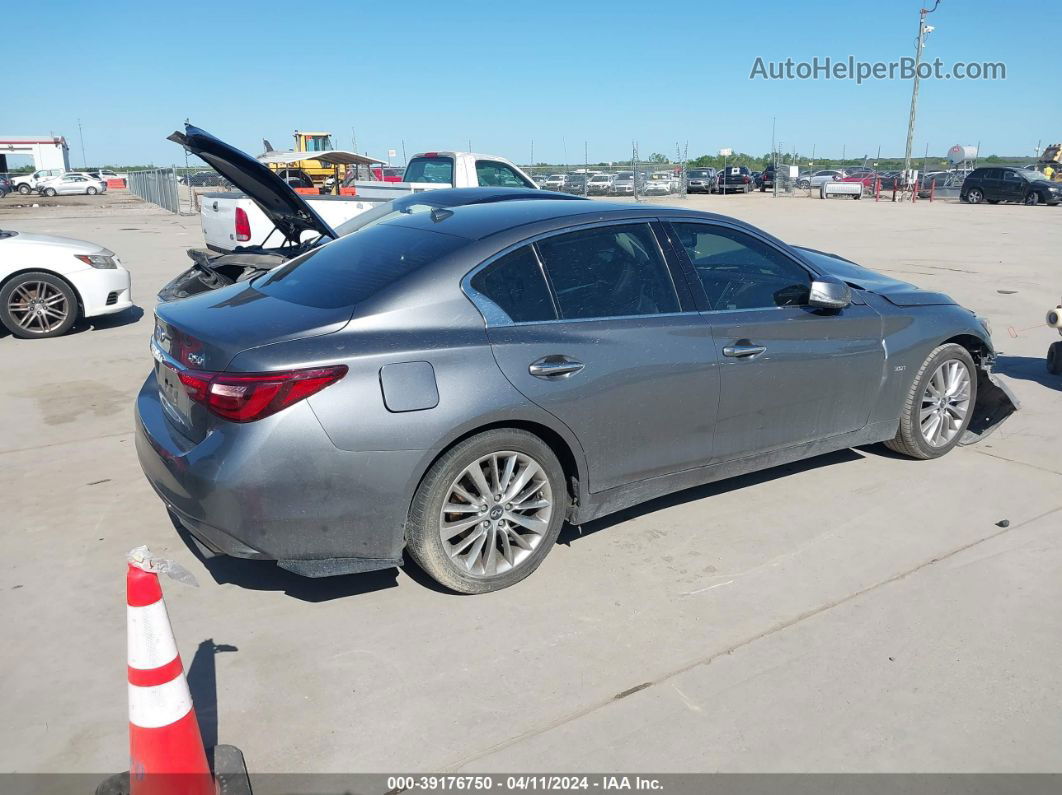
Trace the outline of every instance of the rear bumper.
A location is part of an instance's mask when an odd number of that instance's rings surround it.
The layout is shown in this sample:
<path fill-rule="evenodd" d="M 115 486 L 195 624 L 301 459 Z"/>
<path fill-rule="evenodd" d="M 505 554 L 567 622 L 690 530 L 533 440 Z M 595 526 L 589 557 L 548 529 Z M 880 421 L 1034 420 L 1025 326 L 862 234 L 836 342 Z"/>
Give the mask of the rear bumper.
<path fill-rule="evenodd" d="M 426 455 L 424 451 L 348 452 L 334 447 L 305 401 L 264 420 L 247 424 L 221 423 L 196 445 L 177 433 L 164 415 L 153 373 L 138 394 L 136 413 L 136 449 L 145 477 L 180 523 L 210 553 L 279 561 L 280 566 L 311 577 L 390 567 L 401 561 L 406 513 Z"/>

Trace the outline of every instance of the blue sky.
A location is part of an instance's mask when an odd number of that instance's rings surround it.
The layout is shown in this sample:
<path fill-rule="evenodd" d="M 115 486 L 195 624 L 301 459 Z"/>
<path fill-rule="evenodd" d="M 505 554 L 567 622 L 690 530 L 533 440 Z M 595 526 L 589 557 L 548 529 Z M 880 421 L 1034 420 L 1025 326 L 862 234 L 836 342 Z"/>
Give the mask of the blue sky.
<path fill-rule="evenodd" d="M 633 139 L 643 155 L 688 144 L 691 157 L 729 147 L 758 154 L 770 151 L 772 115 L 784 149 L 826 156 L 903 153 L 910 97 L 909 81 L 750 81 L 754 59 L 809 61 L 813 56 L 887 61 L 913 54 L 920 0 L 810 0 L 609 2 L 560 0 L 372 3 L 185 0 L 177 2 L 50 0 L 40 3 L 12 3 L 3 13 L 7 47 L 0 135 L 65 134 L 74 166 L 83 165 L 76 121 L 81 118 L 88 164 L 183 163 L 180 147 L 163 139 L 186 119 L 257 155 L 264 136 L 279 148 L 290 148 L 293 129 L 332 131 L 340 147 L 350 148 L 353 127 L 359 150 L 380 157 L 429 149 L 475 149 L 527 162 L 534 141 L 535 160 L 581 162 L 585 140 L 591 161 L 629 158 Z M 1058 50 L 1054 31 L 1038 23 L 1058 20 L 1056 0 L 941 0 L 925 57 L 953 61 L 1004 61 L 1006 81 L 922 81 L 914 150 L 942 153 L 953 144 L 981 144 L 981 153 L 1024 154 L 1062 137 L 1062 113 L 1051 65 Z M 81 47 L 48 46 L 64 34 L 81 41 Z"/>

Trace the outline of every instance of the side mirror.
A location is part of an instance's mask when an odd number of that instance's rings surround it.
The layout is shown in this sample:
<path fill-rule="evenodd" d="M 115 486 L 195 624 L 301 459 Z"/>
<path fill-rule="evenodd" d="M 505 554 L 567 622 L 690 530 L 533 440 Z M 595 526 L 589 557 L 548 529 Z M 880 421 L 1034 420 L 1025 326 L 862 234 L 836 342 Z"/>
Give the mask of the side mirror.
<path fill-rule="evenodd" d="M 829 309 L 842 309 L 851 304 L 851 289 L 847 284 L 840 282 L 814 280 L 811 285 L 808 301 L 808 306 Z"/>

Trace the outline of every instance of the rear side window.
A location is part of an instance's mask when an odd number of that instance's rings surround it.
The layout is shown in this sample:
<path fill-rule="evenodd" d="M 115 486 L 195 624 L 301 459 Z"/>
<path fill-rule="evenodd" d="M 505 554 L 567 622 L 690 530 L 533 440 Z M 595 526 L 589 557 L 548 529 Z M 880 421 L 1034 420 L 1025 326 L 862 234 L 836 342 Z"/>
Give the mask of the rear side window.
<path fill-rule="evenodd" d="M 264 294 L 297 304 L 321 308 L 352 306 L 372 296 L 395 281 L 467 244 L 467 239 L 437 232 L 385 224 L 378 224 L 315 249 L 306 255 L 293 259 L 279 269 L 259 278 L 253 286 Z"/>
<path fill-rule="evenodd" d="M 404 181 L 411 182 L 420 182 L 453 184 L 454 170 L 453 159 L 446 157 L 440 157 L 432 158 L 423 157 L 412 159 L 405 170 Z"/>
<path fill-rule="evenodd" d="M 518 175 L 512 167 L 496 161 L 476 160 L 477 179 L 480 186 L 523 187 L 534 187 Z"/>
<path fill-rule="evenodd" d="M 749 309 L 803 305 L 807 303 L 811 280 L 807 271 L 765 243 L 749 235 L 729 229 L 708 224 L 673 223 L 676 233 L 691 261 L 713 310 Z"/>
<path fill-rule="evenodd" d="M 496 304 L 515 322 L 528 322 L 554 320 L 556 316 L 549 290 L 535 255 L 530 246 L 525 246 L 499 258 L 476 274 L 471 281 L 471 286 Z"/>
<path fill-rule="evenodd" d="M 660 314 L 679 311 L 678 299 L 668 270 L 649 224 L 609 225 L 543 239 L 537 244 L 555 293 L 561 318 L 576 319 Z"/>

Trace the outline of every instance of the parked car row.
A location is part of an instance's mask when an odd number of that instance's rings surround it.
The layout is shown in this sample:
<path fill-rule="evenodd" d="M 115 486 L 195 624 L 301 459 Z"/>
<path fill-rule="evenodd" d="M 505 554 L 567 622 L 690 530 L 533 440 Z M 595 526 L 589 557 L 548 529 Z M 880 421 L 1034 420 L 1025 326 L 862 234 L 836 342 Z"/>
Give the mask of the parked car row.
<path fill-rule="evenodd" d="M 0 197 L 7 192 L 16 191 L 23 196 L 35 193 L 47 196 L 78 194 L 92 195 L 105 192 L 107 188 L 107 179 L 118 178 L 115 172 L 106 170 L 89 172 L 83 171 L 69 171 L 62 169 L 44 169 L 28 174 L 19 175 L 9 178 L 6 192 L 0 185 Z"/>
<path fill-rule="evenodd" d="M 681 192 L 681 179 L 671 171 L 641 172 L 636 173 L 632 170 L 607 173 L 599 172 L 582 172 L 556 173 L 536 176 L 535 181 L 538 186 L 544 189 L 579 195 L 614 196 L 634 195 L 636 191 L 641 195 L 668 195 Z"/>

